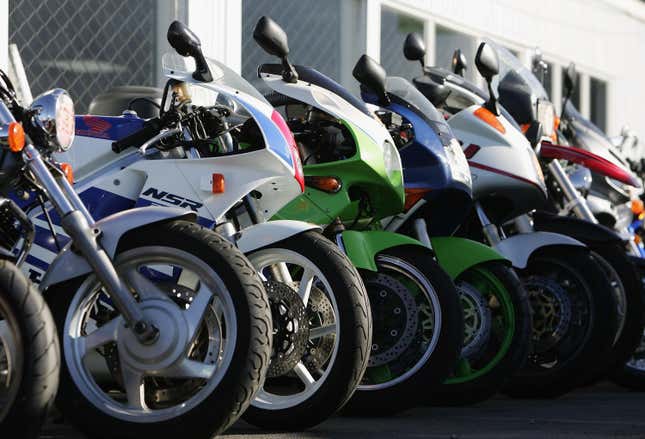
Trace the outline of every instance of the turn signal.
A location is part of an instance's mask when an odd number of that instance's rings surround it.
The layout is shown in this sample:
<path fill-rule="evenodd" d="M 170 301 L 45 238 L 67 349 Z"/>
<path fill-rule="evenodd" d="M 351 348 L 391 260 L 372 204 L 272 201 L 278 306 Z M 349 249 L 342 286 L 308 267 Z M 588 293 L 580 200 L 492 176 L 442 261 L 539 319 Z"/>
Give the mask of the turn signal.
<path fill-rule="evenodd" d="M 337 193 L 341 189 L 342 185 L 341 181 L 335 177 L 313 176 L 306 176 L 305 181 L 306 186 L 310 186 L 317 189 L 330 193 Z"/>
<path fill-rule="evenodd" d="M 213 174 L 212 175 L 212 193 L 224 193 L 225 191 L 225 180 L 223 174 L 215 173 Z"/>
<path fill-rule="evenodd" d="M 72 166 L 68 163 L 60 163 L 60 168 L 69 183 L 72 184 L 74 183 L 74 177 L 73 170 Z"/>
<path fill-rule="evenodd" d="M 638 245 L 640 245 L 642 243 L 642 239 L 639 234 L 634 234 L 634 242 Z"/>
<path fill-rule="evenodd" d="M 631 201 L 631 209 L 634 214 L 638 215 L 644 211 L 645 211 L 645 206 L 642 200 L 638 199 L 635 199 Z"/>
<path fill-rule="evenodd" d="M 9 149 L 13 152 L 20 152 L 24 148 L 25 142 L 25 135 L 24 130 L 21 124 L 17 122 L 11 122 L 9 125 L 9 132 L 8 139 Z"/>
<path fill-rule="evenodd" d="M 406 211 L 411 208 L 431 190 L 427 188 L 405 188 L 405 201 L 404 210 Z"/>
<path fill-rule="evenodd" d="M 481 107 L 475 110 L 473 114 L 480 119 L 498 131 L 503 134 L 505 133 L 505 128 L 496 116 L 489 110 L 484 107 Z"/>

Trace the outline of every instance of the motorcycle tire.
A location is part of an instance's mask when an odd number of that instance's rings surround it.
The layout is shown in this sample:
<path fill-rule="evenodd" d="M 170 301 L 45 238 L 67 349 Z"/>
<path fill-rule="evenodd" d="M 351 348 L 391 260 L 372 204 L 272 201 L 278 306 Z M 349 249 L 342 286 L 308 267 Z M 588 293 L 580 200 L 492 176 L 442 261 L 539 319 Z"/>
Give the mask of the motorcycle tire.
<path fill-rule="evenodd" d="M 372 319 L 366 290 L 358 272 L 346 255 L 333 243 L 318 232 L 308 231 L 248 254 L 250 261 L 261 274 L 269 271 L 270 267 L 283 262 L 295 277 L 300 272 L 310 280 L 303 284 L 311 291 L 302 290 L 303 278 L 296 282 L 292 293 L 286 291 L 283 297 L 285 309 L 303 309 L 308 322 L 292 325 L 300 328 L 308 339 L 304 346 L 296 341 L 298 334 L 292 339 L 278 333 L 288 326 L 290 320 L 280 324 L 279 312 L 274 311 L 274 351 L 269 376 L 257 396 L 243 416 L 244 421 L 268 430 L 299 431 L 315 426 L 333 415 L 349 400 L 359 383 L 367 366 L 372 336 Z M 336 328 L 335 332 L 318 337 L 319 329 L 332 326 Z M 302 390 L 299 380 L 314 380 Z M 278 353 L 279 346 L 285 346 L 282 352 Z M 275 301 L 269 288 L 270 299 Z M 296 295 L 295 289 L 304 293 Z M 306 302 L 300 300 L 308 295 Z M 292 340 L 285 344 L 284 339 Z"/>
<path fill-rule="evenodd" d="M 346 416 L 389 416 L 425 403 L 428 395 L 435 391 L 454 368 L 462 345 L 464 331 L 462 310 L 455 284 L 435 260 L 430 250 L 419 246 L 400 246 L 382 251 L 376 258 L 378 272 L 362 271 L 370 300 L 374 322 L 374 332 L 370 362 L 362 383 L 343 411 Z M 415 290 L 405 286 L 414 284 Z M 405 362 L 407 358 L 412 358 L 413 362 Z M 415 300 L 426 300 L 422 304 Z"/>
<path fill-rule="evenodd" d="M 2 259 L 0 267 L 0 368 L 4 373 L 0 375 L 0 380 L 8 380 L 4 383 L 0 383 L 0 436 L 5 437 L 8 432 L 13 439 L 32 439 L 38 437 L 41 428 L 54 401 L 58 386 L 60 358 L 58 337 L 52 315 L 39 291 L 32 285 L 15 265 Z"/>
<path fill-rule="evenodd" d="M 473 404 L 489 399 L 498 392 L 511 377 L 523 367 L 526 362 L 529 350 L 532 319 L 527 293 L 514 270 L 502 262 L 494 261 L 472 267 L 460 275 L 455 281 L 463 305 L 465 330 L 464 343 L 457 366 L 449 378 L 430 394 L 429 402 L 433 405 L 442 406 L 455 406 Z"/>
<path fill-rule="evenodd" d="M 604 358 L 611 352 L 616 332 L 616 303 L 608 278 L 587 247 L 555 246 L 539 250 L 531 256 L 526 268 L 518 272 L 528 292 L 533 314 L 533 327 L 531 351 L 527 365 L 514 376 L 504 388 L 504 392 L 513 397 L 524 398 L 547 398 L 560 396 L 589 381 L 598 372 L 594 366 L 599 358 Z"/>
<path fill-rule="evenodd" d="M 149 375 L 147 370 L 133 376 L 131 365 L 136 357 L 144 360 L 148 348 L 141 347 L 128 329 L 115 325 L 114 340 L 100 345 L 100 357 L 83 354 L 80 367 L 75 339 L 84 336 L 76 333 L 81 324 L 98 326 L 89 336 L 121 318 L 117 310 L 110 311 L 110 297 L 102 293 L 100 284 L 92 274 L 50 287 L 46 294 L 58 326 L 63 348 L 60 388 L 57 403 L 65 419 L 90 438 L 131 439 L 146 437 L 169 439 L 180 437 L 207 439 L 221 433 L 241 416 L 264 380 L 270 358 L 272 325 L 267 294 L 258 275 L 244 255 L 226 239 L 194 223 L 178 220 L 128 231 L 120 240 L 114 260 L 115 268 L 139 295 L 152 290 L 151 282 L 165 294 L 140 301 L 142 310 L 153 316 L 156 309 L 169 309 L 190 312 L 195 303 L 201 303 L 199 319 L 187 324 L 196 329 L 181 352 L 190 372 Z M 157 342 L 162 344 L 166 332 L 177 335 L 182 324 L 172 320 L 172 311 L 168 311 Z M 199 372 L 221 360 L 221 367 L 203 377 Z M 204 286 L 212 293 L 206 300 L 199 299 Z M 91 376 L 86 371 L 97 359 L 96 374 Z M 136 356 L 128 353 L 132 346 L 137 347 Z M 199 364 L 190 369 L 190 360 Z M 134 388 L 132 400 L 128 388 Z M 176 274 L 175 268 L 181 268 L 181 274 Z M 127 271 L 133 267 L 137 275 Z M 112 387 L 106 390 L 107 381 Z"/>

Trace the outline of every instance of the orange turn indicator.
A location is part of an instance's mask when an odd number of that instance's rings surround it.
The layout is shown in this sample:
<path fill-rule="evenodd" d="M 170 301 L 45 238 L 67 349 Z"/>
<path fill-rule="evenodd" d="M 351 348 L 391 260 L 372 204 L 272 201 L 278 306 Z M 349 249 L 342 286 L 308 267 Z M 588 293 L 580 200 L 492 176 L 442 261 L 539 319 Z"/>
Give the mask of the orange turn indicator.
<path fill-rule="evenodd" d="M 72 184 L 74 183 L 74 178 L 73 169 L 70 163 L 62 163 L 61 162 L 60 167 L 66 178 L 69 183 Z"/>
<path fill-rule="evenodd" d="M 631 201 L 631 208 L 632 212 L 636 215 L 638 215 L 644 211 L 645 211 L 645 206 L 642 200 L 638 199 L 635 199 Z"/>
<path fill-rule="evenodd" d="M 212 193 L 224 193 L 225 191 L 225 180 L 223 174 L 218 173 L 214 173 L 213 175 L 212 173 Z"/>
<path fill-rule="evenodd" d="M 481 107 L 475 110 L 473 114 L 480 119 L 498 131 L 503 134 L 505 133 L 505 128 L 496 116 L 491 111 L 484 107 Z"/>
<path fill-rule="evenodd" d="M 21 124 L 17 122 L 11 122 L 9 125 L 9 132 L 8 139 L 9 149 L 13 152 L 20 152 L 24 148 L 25 142 L 25 135 L 24 130 Z"/>

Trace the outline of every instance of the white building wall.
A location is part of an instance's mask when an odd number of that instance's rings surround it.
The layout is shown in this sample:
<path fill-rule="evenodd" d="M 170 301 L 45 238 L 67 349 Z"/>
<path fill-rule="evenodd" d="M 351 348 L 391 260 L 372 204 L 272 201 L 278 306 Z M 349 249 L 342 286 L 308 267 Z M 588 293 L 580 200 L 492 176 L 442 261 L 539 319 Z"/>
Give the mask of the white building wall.
<path fill-rule="evenodd" d="M 636 0 L 516 0 L 512 1 L 490 0 L 366 0 L 372 3 L 370 10 L 378 9 L 377 4 L 421 17 L 425 17 L 428 21 L 450 27 L 468 34 L 491 37 L 515 49 L 530 49 L 539 46 L 548 61 L 565 66 L 571 61 L 575 62 L 579 72 L 583 72 L 582 85 L 589 82 L 586 73 L 608 82 L 608 134 L 617 134 L 623 124 L 628 124 L 645 137 L 645 119 L 642 108 L 645 101 L 645 58 L 643 48 L 645 41 L 645 4 Z M 589 108 L 588 93 L 583 93 L 581 106 Z"/>

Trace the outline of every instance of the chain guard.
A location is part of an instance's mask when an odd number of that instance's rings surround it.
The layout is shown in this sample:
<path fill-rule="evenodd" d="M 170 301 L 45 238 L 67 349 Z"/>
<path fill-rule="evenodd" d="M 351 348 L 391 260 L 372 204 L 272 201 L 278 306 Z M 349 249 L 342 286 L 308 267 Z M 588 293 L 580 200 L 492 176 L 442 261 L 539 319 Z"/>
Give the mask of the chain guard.
<path fill-rule="evenodd" d="M 304 355 L 309 337 L 309 327 L 306 310 L 300 297 L 295 290 L 286 284 L 273 281 L 265 281 L 264 285 L 269 297 L 273 323 L 273 347 L 271 359 L 267 374 L 269 378 L 285 375 L 292 370 Z"/>

